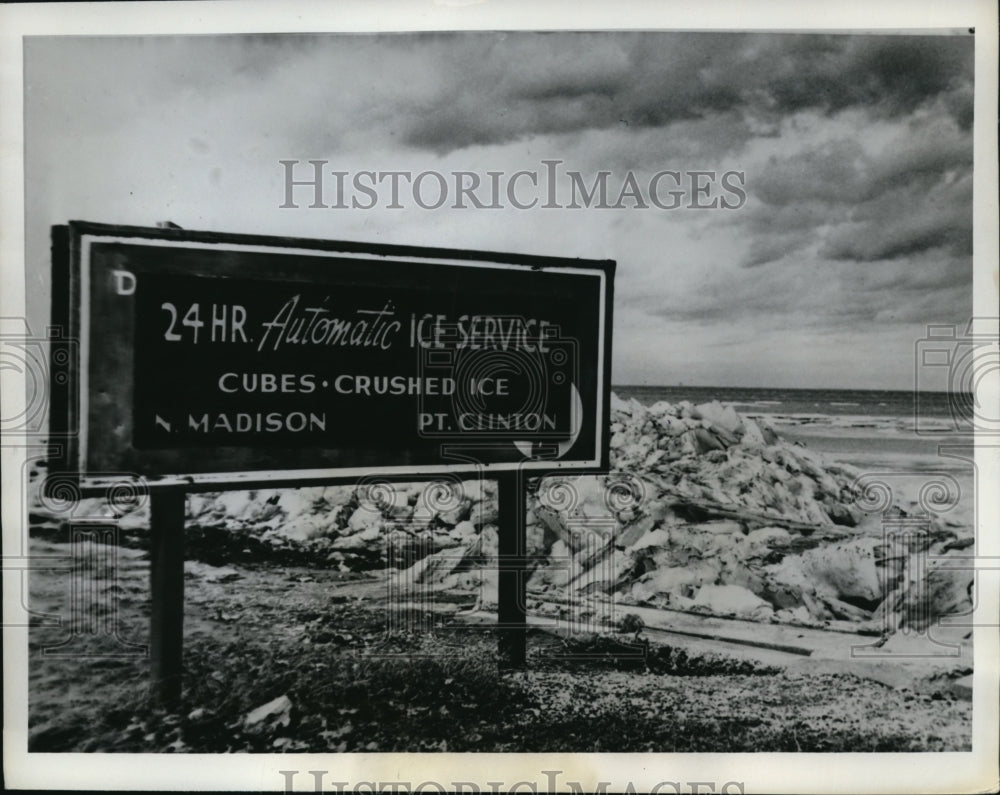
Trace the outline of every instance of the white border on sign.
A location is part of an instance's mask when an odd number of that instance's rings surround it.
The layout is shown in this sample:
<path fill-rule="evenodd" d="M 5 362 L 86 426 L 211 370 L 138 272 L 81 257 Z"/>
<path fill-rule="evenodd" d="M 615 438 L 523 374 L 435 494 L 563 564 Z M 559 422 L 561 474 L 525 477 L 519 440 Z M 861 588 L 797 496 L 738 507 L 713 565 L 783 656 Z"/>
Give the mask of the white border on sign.
<path fill-rule="evenodd" d="M 606 345 L 607 279 L 604 271 L 595 267 L 544 267 L 545 272 L 600 279 L 600 299 L 598 338 L 599 351 L 595 398 L 596 412 L 594 430 L 595 458 L 583 461 L 533 460 L 504 463 L 379 466 L 312 469 L 187 474 L 181 473 L 165 473 L 156 475 L 156 485 L 229 485 L 238 489 L 240 481 L 282 481 L 301 478 L 303 484 L 328 479 L 379 474 L 398 476 L 420 473 L 434 474 L 475 470 L 485 474 L 506 471 L 543 470 L 598 468 L 601 463 L 602 442 L 609 429 L 605 427 L 603 397 L 606 362 Z M 220 242 L 208 242 L 86 232 L 80 236 L 80 384 L 79 445 L 76 470 L 83 474 L 85 483 L 92 486 L 110 485 L 118 480 L 86 477 L 87 447 L 89 432 L 89 380 L 91 275 L 90 250 L 93 243 L 119 243 L 145 246 L 254 253 L 289 254 L 327 258 L 331 257 L 405 264 L 407 258 L 394 255 L 319 249 Z M 498 270 L 531 270 L 532 266 L 489 261 L 488 259 L 464 260 L 413 255 L 410 259 L 436 264 Z"/>

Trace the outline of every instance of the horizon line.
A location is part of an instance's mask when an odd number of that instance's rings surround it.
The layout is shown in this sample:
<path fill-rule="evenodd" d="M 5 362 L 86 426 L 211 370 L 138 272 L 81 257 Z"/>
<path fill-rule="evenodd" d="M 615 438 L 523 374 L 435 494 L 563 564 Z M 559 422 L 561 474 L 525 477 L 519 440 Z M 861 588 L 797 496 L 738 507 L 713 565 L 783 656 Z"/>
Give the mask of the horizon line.
<path fill-rule="evenodd" d="M 842 387 L 820 386 L 807 387 L 795 386 L 734 386 L 691 384 L 621 384 L 611 384 L 612 390 L 617 388 L 690 389 L 769 389 L 795 391 L 812 391 L 823 390 L 873 392 L 894 392 L 950 395 L 951 394 L 974 395 L 974 391 L 968 390 L 964 391 L 912 388 L 908 389 L 873 387 Z"/>

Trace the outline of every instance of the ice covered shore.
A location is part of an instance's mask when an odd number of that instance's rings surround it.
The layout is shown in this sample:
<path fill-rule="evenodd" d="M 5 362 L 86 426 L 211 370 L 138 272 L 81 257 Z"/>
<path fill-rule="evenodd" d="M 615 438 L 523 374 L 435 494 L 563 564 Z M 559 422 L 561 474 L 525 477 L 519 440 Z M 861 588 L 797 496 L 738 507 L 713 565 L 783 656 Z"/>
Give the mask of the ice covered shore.
<path fill-rule="evenodd" d="M 716 402 L 699 405 L 660 402 L 648 407 L 612 396 L 610 475 L 544 478 L 529 484 L 527 525 L 528 551 L 534 562 L 527 589 L 538 598 L 575 595 L 749 619 L 819 625 L 840 621 L 890 631 L 904 627 L 922 628 L 936 616 L 971 610 L 972 570 L 946 570 L 940 562 L 954 555 L 971 555 L 972 527 L 952 526 L 912 504 L 876 505 L 860 485 L 859 472 L 781 438 L 766 422 L 746 417 Z M 488 595 L 495 584 L 497 537 L 496 485 L 491 480 L 452 480 L 425 485 L 369 482 L 361 485 L 196 494 L 188 496 L 188 554 L 224 563 L 230 553 L 287 559 L 288 554 L 345 570 L 396 569 L 406 582 L 439 588 L 478 589 Z M 149 518 L 142 509 L 120 517 L 121 526 L 140 532 Z M 34 507 L 35 524 L 47 522 L 43 506 Z"/>
<path fill-rule="evenodd" d="M 970 553 L 971 528 L 951 526 L 913 504 L 885 506 L 867 492 L 857 469 L 826 460 L 803 446 L 783 440 L 767 423 L 744 417 L 716 402 L 701 405 L 658 403 L 652 406 L 612 399 L 611 475 L 544 479 L 529 499 L 528 544 L 539 563 L 527 586 L 532 593 L 612 594 L 617 601 L 753 619 L 816 625 L 845 621 L 889 631 L 911 626 L 923 629 L 936 616 L 971 610 L 971 571 L 945 571 L 941 559 Z M 461 585 L 495 553 L 494 529 L 487 522 L 479 536 L 467 543 L 464 560 L 449 549 L 417 564 L 413 573 L 424 580 Z"/>

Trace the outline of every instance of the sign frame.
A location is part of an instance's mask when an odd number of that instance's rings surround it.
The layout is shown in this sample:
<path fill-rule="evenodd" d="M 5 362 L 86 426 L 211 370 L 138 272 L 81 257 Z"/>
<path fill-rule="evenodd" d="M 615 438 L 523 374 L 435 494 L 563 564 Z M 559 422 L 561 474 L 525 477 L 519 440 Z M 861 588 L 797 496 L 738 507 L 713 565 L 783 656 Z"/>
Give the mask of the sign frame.
<path fill-rule="evenodd" d="M 87 470 L 88 388 L 92 290 L 89 283 L 90 247 L 95 242 L 123 242 L 134 245 L 208 250 L 218 252 L 279 252 L 305 256 L 332 256 L 373 263 L 422 263 L 461 268 L 498 268 L 537 272 L 591 272 L 600 279 L 600 292 L 595 415 L 585 420 L 582 432 L 594 432 L 594 459 L 586 461 L 535 459 L 506 462 L 463 461 L 460 452 L 455 463 L 425 465 L 401 464 L 351 466 L 313 469 L 289 468 L 203 473 L 167 472 L 140 475 L 152 487 L 181 487 L 190 492 L 232 489 L 279 488 L 352 482 L 367 476 L 391 480 L 422 479 L 436 475 L 494 476 L 505 471 L 539 476 L 553 472 L 592 473 L 605 472 L 609 469 L 611 365 L 615 261 L 544 256 L 476 250 L 365 243 L 305 238 L 228 233 L 73 221 L 52 228 L 52 325 L 63 330 L 69 362 L 68 367 L 52 368 L 50 420 L 50 474 L 71 480 L 80 491 L 96 493 L 137 476 L 126 472 L 96 473 Z"/>

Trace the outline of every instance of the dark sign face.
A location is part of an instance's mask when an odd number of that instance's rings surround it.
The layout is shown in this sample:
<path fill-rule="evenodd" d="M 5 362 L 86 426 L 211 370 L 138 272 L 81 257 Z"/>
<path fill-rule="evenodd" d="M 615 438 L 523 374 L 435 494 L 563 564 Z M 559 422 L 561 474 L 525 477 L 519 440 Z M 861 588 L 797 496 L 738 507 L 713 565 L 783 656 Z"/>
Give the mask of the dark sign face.
<path fill-rule="evenodd" d="M 309 480 L 374 472 L 581 468 L 606 467 L 609 315 L 613 263 L 251 237 L 73 224 L 70 228 L 69 292 L 61 303 L 79 343 L 78 388 L 66 408 L 79 419 L 80 435 L 70 446 L 64 468 L 83 473 L 130 472 L 149 477 L 193 476 L 194 481 L 219 482 L 253 473 Z"/>

